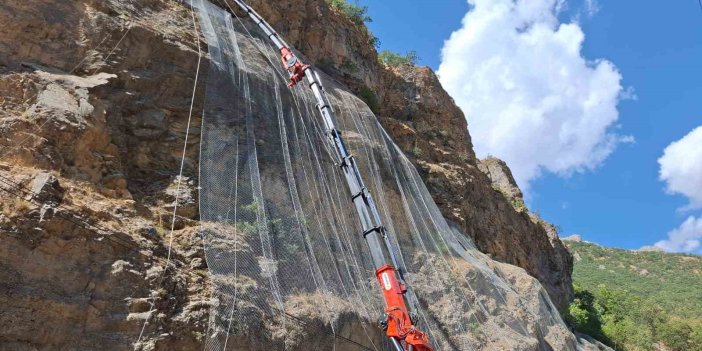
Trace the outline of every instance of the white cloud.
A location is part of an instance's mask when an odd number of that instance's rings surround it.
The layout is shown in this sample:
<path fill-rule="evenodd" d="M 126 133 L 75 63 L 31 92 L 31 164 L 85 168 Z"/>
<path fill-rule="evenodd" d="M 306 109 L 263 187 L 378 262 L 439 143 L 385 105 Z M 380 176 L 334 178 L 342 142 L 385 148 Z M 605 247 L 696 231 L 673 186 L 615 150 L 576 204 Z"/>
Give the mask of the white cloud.
<path fill-rule="evenodd" d="M 702 253 L 699 251 L 702 241 L 702 218 L 697 218 L 690 216 L 679 228 L 675 229 L 668 233 L 668 239 L 658 242 L 654 245 L 666 251 L 675 252 L 684 252 L 693 253 L 697 252 Z"/>
<path fill-rule="evenodd" d="M 599 4 L 597 0 L 585 0 L 585 10 L 587 15 L 591 17 L 595 15 L 598 11 L 599 13 L 600 8 Z"/>
<path fill-rule="evenodd" d="M 560 23 L 556 15 L 564 6 L 564 0 L 467 0 L 472 7 L 464 19 L 462 28 L 451 35 L 443 49 L 439 75 L 442 83 L 466 114 L 476 151 L 481 158 L 490 154 L 501 158 L 508 162 L 520 186 L 525 188 L 545 170 L 564 176 L 597 168 L 622 141 L 631 142 L 633 138 L 620 136 L 613 130 L 618 119 L 617 103 L 628 94 L 621 86 L 621 76 L 614 65 L 606 60 L 588 61 L 580 54 L 585 35 L 577 23 Z"/>
<path fill-rule="evenodd" d="M 620 95 L 620 99 L 623 100 L 627 100 L 638 101 L 638 96 L 635 91 L 633 87 L 627 87 L 626 90 L 622 91 Z"/>
<path fill-rule="evenodd" d="M 689 199 L 690 203 L 686 209 L 691 209 L 702 208 L 702 126 L 695 129 L 681 139 L 672 143 L 664 149 L 663 155 L 658 161 L 660 168 L 660 179 L 666 183 L 666 191 L 672 194 L 681 194 L 685 196 Z"/>

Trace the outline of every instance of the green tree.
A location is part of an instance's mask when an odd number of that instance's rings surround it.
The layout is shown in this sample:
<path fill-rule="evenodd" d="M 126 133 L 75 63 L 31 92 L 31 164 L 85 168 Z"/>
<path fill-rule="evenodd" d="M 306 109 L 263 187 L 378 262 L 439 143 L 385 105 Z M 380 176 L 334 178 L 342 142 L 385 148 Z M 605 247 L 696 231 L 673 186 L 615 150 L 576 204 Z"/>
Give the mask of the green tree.
<path fill-rule="evenodd" d="M 381 63 L 387 66 L 396 67 L 407 65 L 415 66 L 420 59 L 416 51 L 410 51 L 403 55 L 386 50 L 385 50 L 380 53 L 378 57 L 380 62 Z"/>
<path fill-rule="evenodd" d="M 698 321 L 692 325 L 692 331 L 690 335 L 690 351 L 702 351 L 702 321 Z"/>
<path fill-rule="evenodd" d="M 574 286 L 575 294 L 575 298 L 569 307 L 570 315 L 569 321 L 573 322 L 577 327 L 584 328 L 592 323 L 592 321 L 599 318 L 593 318 L 594 302 L 594 295 L 588 291 L 584 290 L 578 286 Z"/>
<path fill-rule="evenodd" d="M 594 295 L 576 284 L 574 285 L 575 295 L 574 301 L 570 305 L 567 313 L 565 317 L 567 323 L 573 327 L 577 331 L 587 334 L 604 342 L 609 341 L 602 330 L 602 318 L 601 314 L 604 309 L 597 303 Z"/>
<path fill-rule="evenodd" d="M 702 260 L 699 256 L 650 252 L 637 252 L 608 248 L 587 243 L 565 242 L 570 250 L 580 256 L 574 267 L 575 300 L 564 313 L 564 318 L 574 329 L 590 335 L 620 351 L 636 351 L 655 350 L 659 343 L 674 351 L 702 351 L 702 307 L 699 303 L 699 292 L 702 288 L 699 272 L 702 268 Z M 597 319 L 601 330 L 597 330 Z"/>
<path fill-rule="evenodd" d="M 364 25 L 365 23 L 372 22 L 372 18 L 368 14 L 368 7 L 349 3 L 347 0 L 326 0 L 330 7 L 335 10 L 343 14 L 348 18 L 354 23 L 360 26 Z"/>
<path fill-rule="evenodd" d="M 670 318 L 667 322 L 660 325 L 658 329 L 658 335 L 665 345 L 675 351 L 685 351 L 694 349 L 694 344 L 693 335 L 694 331 L 692 326 L 686 321 L 679 318 Z M 698 344 L 698 349 L 702 344 Z"/>

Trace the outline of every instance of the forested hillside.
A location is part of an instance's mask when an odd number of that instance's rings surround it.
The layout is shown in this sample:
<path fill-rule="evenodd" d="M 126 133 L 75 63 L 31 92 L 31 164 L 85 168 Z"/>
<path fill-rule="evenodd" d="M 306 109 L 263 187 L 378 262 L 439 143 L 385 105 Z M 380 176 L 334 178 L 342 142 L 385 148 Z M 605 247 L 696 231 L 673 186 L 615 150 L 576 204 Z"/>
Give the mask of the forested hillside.
<path fill-rule="evenodd" d="M 697 351 L 702 350 L 702 257 L 693 255 L 632 251 L 608 248 L 585 242 L 565 241 L 575 258 L 573 279 L 576 287 L 576 298 L 566 315 L 570 323 L 578 330 L 593 336 L 619 350 L 662 350 Z"/>

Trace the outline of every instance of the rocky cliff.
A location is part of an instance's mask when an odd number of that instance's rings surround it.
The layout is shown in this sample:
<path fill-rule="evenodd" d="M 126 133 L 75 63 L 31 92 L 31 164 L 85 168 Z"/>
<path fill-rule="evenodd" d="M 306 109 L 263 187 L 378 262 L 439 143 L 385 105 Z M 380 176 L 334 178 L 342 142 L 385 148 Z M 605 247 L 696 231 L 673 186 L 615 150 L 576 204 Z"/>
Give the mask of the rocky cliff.
<path fill-rule="evenodd" d="M 194 222 L 197 204 L 183 202 L 174 258 L 196 270 L 164 272 L 162 261 L 168 254 L 164 240 L 174 200 L 172 182 L 177 171 L 198 55 L 188 9 L 177 3 L 151 1 L 135 3 L 127 1 L 5 1 L 0 4 L 0 22 L 14 24 L 0 29 L 0 172 L 3 188 L 12 192 L 2 192 L 0 223 L 0 297 L 3 307 L 0 313 L 0 350 L 72 350 L 125 349 L 138 340 L 142 324 L 150 315 L 149 296 L 162 296 L 164 302 L 157 307 L 162 318 L 141 344 L 145 349 L 157 345 L 165 349 L 192 349 L 201 344 L 209 310 L 206 275 L 203 270 L 201 245 Z M 196 174 L 197 148 L 190 149 L 186 174 Z M 54 201 L 61 207 L 47 210 L 43 198 L 54 195 L 58 188 L 63 189 Z M 193 145 L 198 142 L 198 130 L 191 130 Z"/>
<path fill-rule="evenodd" d="M 411 155 L 433 197 L 445 216 L 471 236 L 481 250 L 497 260 L 522 267 L 541 282 L 559 308 L 564 308 L 572 298 L 572 258 L 560 240 L 553 226 L 528 212 L 521 199 L 521 194 L 506 164 L 493 158 L 478 160 L 474 153 L 465 116 L 442 87 L 434 72 L 425 66 L 386 67 L 378 63 L 373 37 L 365 28 L 329 8 L 323 0 L 291 0 L 274 2 L 255 0 L 250 2 L 278 30 L 285 34 L 291 43 L 325 71 L 346 84 L 355 92 L 365 92 L 377 105 L 376 111 L 384 127 L 406 154 Z"/>
<path fill-rule="evenodd" d="M 0 217 L 0 299 L 4 307 L 0 314 L 0 350 L 127 349 L 135 340 L 140 349 L 201 349 L 207 322 L 209 285 L 197 230 L 197 167 L 199 128 L 191 127 L 181 189 L 175 186 L 186 129 L 199 51 L 189 9 L 176 1 L 9 1 L 0 4 L 0 22 L 16 24 L 0 28 L 0 173 L 3 187 Z M 520 266 L 541 282 L 557 305 L 562 308 L 571 297 L 571 259 L 552 228 L 519 206 L 519 197 L 506 166 L 497 161 L 475 159 L 464 116 L 447 95 L 430 69 L 418 67 L 386 68 L 379 64 L 370 34 L 320 0 L 254 1 L 250 3 L 311 60 L 355 91 L 374 94 L 381 123 L 401 148 L 413 158 L 442 213 L 472 237 L 478 247 L 498 261 Z M 518 271 L 504 268 L 511 280 L 521 281 L 526 296 L 538 288 Z M 163 270 L 163 259 L 171 254 L 179 269 Z M 203 87 L 196 90 L 194 111 L 201 110 Z M 173 253 L 168 250 L 170 224 L 176 228 Z M 179 209 L 174 223 L 170 222 L 178 189 Z M 157 296 L 156 316 L 152 315 L 149 297 Z M 319 348 L 329 347 L 329 339 L 320 338 Z M 146 319 L 151 321 L 143 336 L 140 331 Z M 197 113 L 191 125 L 200 125 Z"/>

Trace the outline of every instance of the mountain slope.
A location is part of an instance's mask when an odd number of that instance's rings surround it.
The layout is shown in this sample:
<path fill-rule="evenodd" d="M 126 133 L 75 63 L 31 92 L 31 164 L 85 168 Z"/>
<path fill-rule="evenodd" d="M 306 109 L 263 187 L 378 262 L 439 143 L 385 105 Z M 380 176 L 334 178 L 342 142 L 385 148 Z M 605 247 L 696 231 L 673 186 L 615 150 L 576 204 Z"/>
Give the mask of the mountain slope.
<path fill-rule="evenodd" d="M 373 37 L 363 24 L 329 4 L 343 1 L 317 0 L 288 0 L 278 1 L 252 0 L 248 3 L 285 36 L 289 43 L 306 55 L 307 61 L 314 62 L 325 72 L 346 85 L 369 104 L 392 139 L 413 161 L 443 216 L 454 223 L 473 240 L 478 248 L 496 260 L 524 268 L 528 273 L 539 280 L 559 309 L 565 308 L 572 297 L 571 271 L 573 260 L 550 225 L 514 208 L 512 200 L 495 190 L 494 180 L 480 170 L 482 161 L 476 158 L 465 116 L 441 85 L 431 68 L 407 65 L 399 67 L 386 67 L 379 63 Z"/>
<path fill-rule="evenodd" d="M 574 257 L 575 262 L 573 278 L 576 285 L 576 300 L 570 309 L 572 322 L 609 344 L 623 350 L 648 350 L 662 347 L 660 343 L 673 350 L 702 350 L 702 256 L 645 251 L 631 251 L 604 247 L 582 241 L 564 240 Z"/>
<path fill-rule="evenodd" d="M 564 241 L 574 255 L 575 263 L 573 276 L 576 283 L 586 289 L 596 289 L 600 286 L 611 288 L 623 288 L 643 299 L 655 301 L 672 315 L 683 317 L 702 317 L 702 257 L 693 255 L 675 254 L 660 252 L 652 252 L 632 251 L 608 248 L 584 242 Z"/>
<path fill-rule="evenodd" d="M 212 308 L 211 281 L 198 229 L 198 170 L 201 116 L 196 112 L 187 134 L 191 98 L 197 64 L 202 58 L 204 71 L 211 62 L 206 52 L 198 53 L 205 40 L 194 35 L 190 10 L 179 1 L 151 0 L 9 1 L 0 4 L 0 18 L 18 25 L 0 29 L 0 136 L 0 175 L 9 182 L 2 185 L 0 216 L 0 345 L 11 350 L 132 350 L 177 350 L 203 349 Z M 507 317 L 481 329 L 479 324 L 468 324 L 470 303 L 456 314 L 455 301 L 447 298 L 433 306 L 448 321 L 464 328 L 463 344 L 481 344 L 468 349 L 574 349 L 578 344 L 557 315 L 536 276 L 560 308 L 570 298 L 570 257 L 556 236 L 512 204 L 495 188 L 473 157 L 464 117 L 442 90 L 431 70 L 416 67 L 396 74 L 378 66 L 377 57 L 366 33 L 319 1 L 251 1 L 302 49 L 312 56 L 311 44 L 318 50 L 318 59 L 331 56 L 339 69 L 348 69 L 344 59 L 357 61 L 356 77 L 340 72 L 335 76 L 355 90 L 360 82 L 376 92 L 378 99 L 388 104 L 382 122 L 397 143 L 414 159 L 444 215 L 456 221 L 494 261 L 479 254 L 486 267 L 499 272 L 511 291 L 502 307 L 492 304 L 493 284 L 483 284 L 473 298 L 483 300 L 486 313 Z M 327 349 L 337 346 L 330 320 L 317 304 L 297 301 L 307 322 L 289 342 L 314 342 L 314 348 Z M 241 331 L 241 347 L 252 349 L 277 349 L 267 337 L 285 337 L 259 328 L 276 324 L 258 319 Z M 245 33 L 237 33 L 248 45 L 247 59 L 256 67 L 269 67 Z M 358 323 L 337 319 L 344 337 L 361 335 Z M 193 111 L 203 111 L 204 82 L 199 82 Z M 423 284 L 427 298 L 449 296 L 432 284 Z M 185 179 L 178 177 L 184 138 L 189 135 L 184 166 Z M 251 74 L 261 86 L 270 86 L 258 71 Z M 435 120 L 452 127 L 444 131 L 431 127 Z M 368 338 L 381 336 L 379 329 L 372 329 Z M 463 281 L 481 280 L 471 274 Z M 163 269 L 169 256 L 172 268 Z M 345 314 L 356 321 L 359 315 Z M 175 237 L 168 237 L 172 225 Z M 171 220 L 177 203 L 177 216 Z"/>

